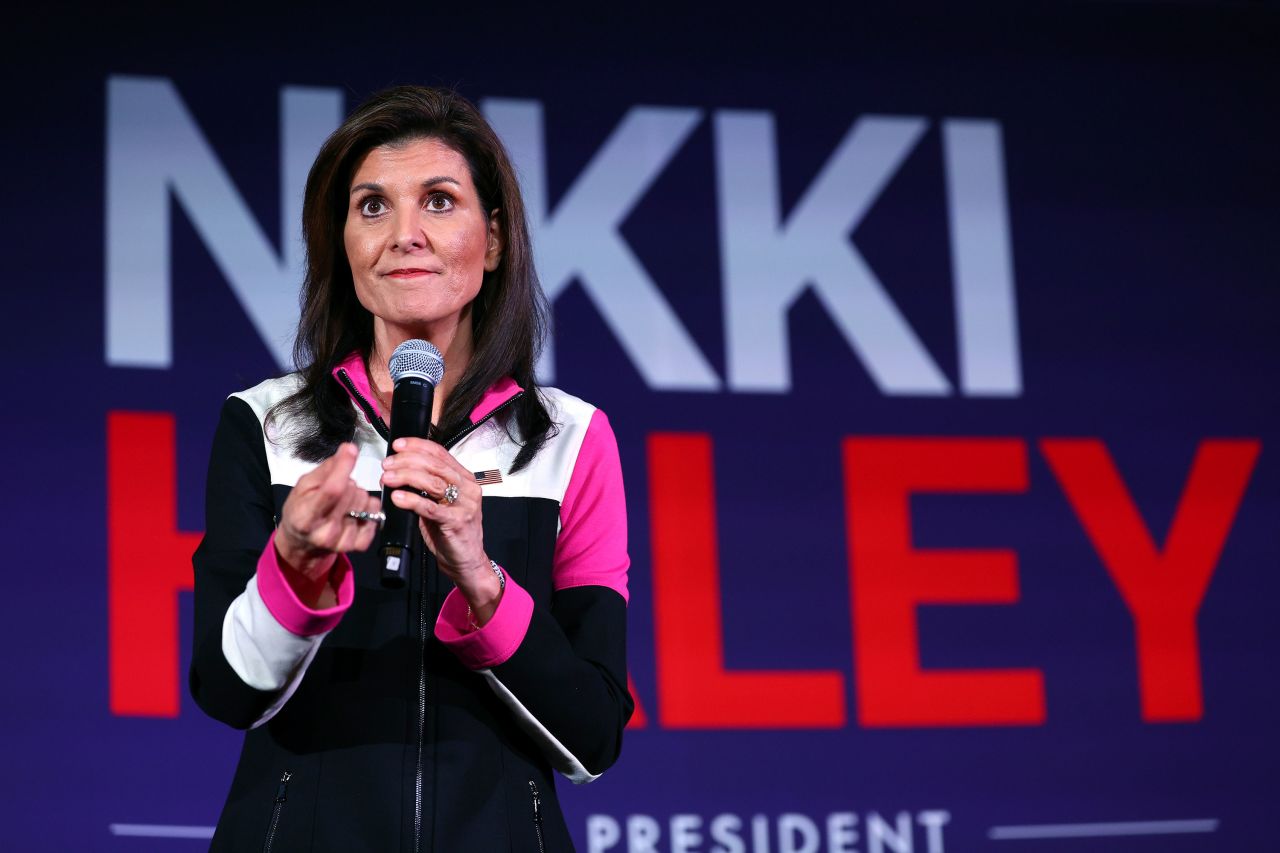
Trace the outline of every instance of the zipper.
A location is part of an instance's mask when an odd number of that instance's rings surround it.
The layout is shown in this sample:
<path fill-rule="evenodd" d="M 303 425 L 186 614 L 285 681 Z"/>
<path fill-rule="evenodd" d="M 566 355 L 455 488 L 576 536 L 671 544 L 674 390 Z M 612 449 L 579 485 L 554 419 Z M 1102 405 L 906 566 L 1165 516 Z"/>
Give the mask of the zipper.
<path fill-rule="evenodd" d="M 422 848 L 423 784 L 423 760 L 426 720 L 426 668 L 427 624 L 426 603 L 431 567 L 424 546 L 422 556 L 422 578 L 418 614 L 419 655 L 418 703 L 419 717 L 417 755 L 415 776 L 414 851 L 418 853 Z M 510 405 L 525 392 L 521 391 L 509 398 L 479 421 L 460 431 L 444 447 L 450 448 Z M 338 370 L 339 375 L 358 400 L 367 403 L 351 384 L 345 370 Z M 536 787 L 530 782 L 535 794 L 535 812 L 538 825 L 539 847 L 541 852 L 541 818 L 537 811 Z M 382 432 L 386 426 L 379 417 L 375 426 Z M 390 432 L 383 432 L 385 438 Z"/>
<path fill-rule="evenodd" d="M 287 799 L 286 795 L 288 784 L 292 777 L 291 771 L 284 771 L 280 778 L 274 802 L 271 821 L 268 833 L 264 842 L 263 853 L 270 853 L 278 826 L 283 805 Z"/>
<path fill-rule="evenodd" d="M 519 391 L 494 409 L 478 421 L 464 428 L 443 443 L 443 447 L 452 448 L 478 428 L 496 416 L 524 395 L 525 391 Z"/>
<path fill-rule="evenodd" d="M 339 368 L 337 372 L 339 379 L 350 394 L 355 398 L 362 408 L 367 419 L 385 440 L 390 441 L 390 433 L 386 422 L 379 416 L 369 400 L 358 391 L 344 368 Z"/>
<path fill-rule="evenodd" d="M 539 853 L 545 853 L 543 838 L 540 794 L 535 782 L 531 779 L 528 784 L 531 792 L 533 813 L 533 818 Z"/>
<path fill-rule="evenodd" d="M 426 664 L 425 659 L 427 638 L 426 634 L 427 626 L 426 611 L 427 583 L 429 564 L 424 546 L 422 557 L 422 578 L 419 601 L 419 672 L 418 689 L 419 721 L 415 783 L 415 853 L 421 850 L 421 841 L 423 798 L 423 755 L 425 735 L 426 687 Z"/>

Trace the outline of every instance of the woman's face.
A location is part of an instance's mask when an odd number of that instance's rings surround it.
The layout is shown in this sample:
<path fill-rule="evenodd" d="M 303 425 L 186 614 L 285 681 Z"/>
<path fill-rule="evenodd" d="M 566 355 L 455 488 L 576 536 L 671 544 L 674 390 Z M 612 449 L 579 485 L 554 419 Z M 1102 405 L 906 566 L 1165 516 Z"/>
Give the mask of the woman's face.
<path fill-rule="evenodd" d="M 373 148 L 358 165 L 352 177 L 344 234 L 344 244 L 359 302 L 386 326 L 429 338 L 435 334 L 451 335 L 481 287 L 484 272 L 496 269 L 501 257 L 501 241 L 496 218 L 482 209 L 466 159 L 459 152 L 437 139 L 421 139 Z"/>

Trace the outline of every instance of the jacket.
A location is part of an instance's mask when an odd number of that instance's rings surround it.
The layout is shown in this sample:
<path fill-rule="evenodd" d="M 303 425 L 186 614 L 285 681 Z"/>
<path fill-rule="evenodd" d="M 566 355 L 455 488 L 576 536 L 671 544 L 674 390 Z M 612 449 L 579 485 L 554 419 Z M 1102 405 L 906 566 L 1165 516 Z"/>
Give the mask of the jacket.
<path fill-rule="evenodd" d="M 456 459 L 485 480 L 482 508 L 485 548 L 506 574 L 505 592 L 493 617 L 478 631 L 470 628 L 466 603 L 423 546 L 420 565 L 402 590 L 383 588 L 374 549 L 340 557 L 332 575 L 339 603 L 328 610 L 311 610 L 295 597 L 277 562 L 271 536 L 293 484 L 316 465 L 294 456 L 267 411 L 300 386 L 296 373 L 233 395 L 225 402 L 213 444 L 206 497 L 206 533 L 195 555 L 195 612 L 190 687 L 197 704 L 212 717 L 246 731 L 240 760 L 212 842 L 212 850 L 423 851 L 552 851 L 573 849 L 554 786 L 553 769 L 579 783 L 593 780 L 616 760 L 633 704 L 626 686 L 626 518 L 616 441 L 604 413 L 558 389 L 539 389 L 557 427 L 533 461 L 513 475 L 509 468 L 520 446 L 502 423 L 502 408 L 524 392 L 508 379 L 494 385 L 471 415 L 471 426 L 445 442 Z M 376 495 L 388 437 L 360 359 L 354 355 L 333 372 L 360 411 L 355 439 L 359 452 L 353 478 Z"/>

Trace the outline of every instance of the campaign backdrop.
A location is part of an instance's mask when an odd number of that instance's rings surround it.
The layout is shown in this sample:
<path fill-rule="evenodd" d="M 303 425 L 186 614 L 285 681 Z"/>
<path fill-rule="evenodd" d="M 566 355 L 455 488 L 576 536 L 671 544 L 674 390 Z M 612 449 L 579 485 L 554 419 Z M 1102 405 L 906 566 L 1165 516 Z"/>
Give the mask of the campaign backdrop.
<path fill-rule="evenodd" d="M 555 330 L 540 377 L 605 409 L 619 437 L 630 525 L 629 660 L 637 707 L 619 763 L 594 785 L 560 793 L 580 850 L 753 853 L 1272 849 L 1275 839 L 1280 473 L 1276 463 L 1280 296 L 1276 12 L 1270 4 L 1093 3 L 814 13 L 801 8 L 707 7 L 684 19 L 626 12 L 413 7 L 218 13 L 64 9 L 14 23 L 6 48 L 4 345 L 8 374 L 0 643 L 4 650 L 2 847 L 11 850 L 185 851 L 206 846 L 236 763 L 241 735 L 203 716 L 187 694 L 192 551 L 201 537 L 207 453 L 224 396 L 287 370 L 303 257 L 299 236 L 301 189 L 318 144 L 365 95 L 399 81 L 452 85 L 481 105 L 517 160 Z"/>

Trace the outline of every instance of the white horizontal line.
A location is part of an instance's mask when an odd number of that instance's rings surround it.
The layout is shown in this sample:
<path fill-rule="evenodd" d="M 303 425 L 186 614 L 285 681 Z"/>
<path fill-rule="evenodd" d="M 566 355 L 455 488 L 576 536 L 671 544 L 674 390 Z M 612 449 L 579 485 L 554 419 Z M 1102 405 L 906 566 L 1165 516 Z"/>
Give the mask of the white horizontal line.
<path fill-rule="evenodd" d="M 1148 835 L 1206 833 L 1217 831 L 1219 819 L 1187 819 L 1176 820 L 1027 825 L 1023 826 L 997 826 L 989 828 L 988 835 L 989 840 L 1015 840 L 1061 838 L 1081 838 Z"/>
<path fill-rule="evenodd" d="M 176 838 L 201 839 L 212 839 L 215 827 L 209 826 L 137 824 L 127 824 L 113 823 L 109 825 L 110 834 L 118 836 Z"/>

